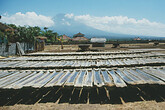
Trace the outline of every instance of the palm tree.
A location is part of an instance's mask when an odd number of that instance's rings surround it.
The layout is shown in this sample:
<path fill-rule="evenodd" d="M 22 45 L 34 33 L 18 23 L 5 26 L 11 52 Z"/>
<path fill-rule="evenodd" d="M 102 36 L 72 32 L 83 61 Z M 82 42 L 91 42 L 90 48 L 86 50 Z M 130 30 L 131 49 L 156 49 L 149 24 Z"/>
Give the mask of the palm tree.
<path fill-rule="evenodd" d="M 46 32 L 48 28 L 46 27 L 44 27 L 44 29 Z"/>
<path fill-rule="evenodd" d="M 58 33 L 56 32 L 53 33 L 54 37 L 54 42 L 56 42 L 57 41 Z"/>

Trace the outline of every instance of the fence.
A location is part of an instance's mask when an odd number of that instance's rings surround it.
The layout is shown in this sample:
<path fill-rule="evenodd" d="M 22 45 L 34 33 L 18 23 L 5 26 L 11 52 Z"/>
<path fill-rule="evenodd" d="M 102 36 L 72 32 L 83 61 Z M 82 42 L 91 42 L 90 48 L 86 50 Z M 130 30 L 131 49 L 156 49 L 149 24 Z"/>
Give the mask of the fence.
<path fill-rule="evenodd" d="M 17 54 L 17 50 L 16 43 L 12 43 L 8 44 L 4 43 L 1 43 L 0 46 L 0 56 L 5 56 L 16 55 Z M 35 51 L 35 47 L 34 44 L 30 43 L 20 43 L 21 46 L 25 53 L 26 53 L 30 52 Z"/>

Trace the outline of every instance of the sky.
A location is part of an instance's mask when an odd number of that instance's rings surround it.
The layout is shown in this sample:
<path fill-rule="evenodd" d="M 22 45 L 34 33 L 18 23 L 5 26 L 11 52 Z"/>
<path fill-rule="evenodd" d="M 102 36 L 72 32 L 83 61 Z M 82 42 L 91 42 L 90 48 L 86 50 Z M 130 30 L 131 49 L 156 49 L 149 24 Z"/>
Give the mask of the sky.
<path fill-rule="evenodd" d="M 81 25 L 105 32 L 114 33 L 126 34 L 137 35 L 156 36 L 165 37 L 165 0 L 0 0 L 0 13 L 2 17 L 1 22 L 8 23 L 12 23 L 18 25 L 24 25 L 44 27 L 55 27 L 52 29 L 57 29 L 57 27 L 66 27 L 70 28 L 81 27 Z M 63 16 L 59 17 L 58 14 L 63 14 Z"/>

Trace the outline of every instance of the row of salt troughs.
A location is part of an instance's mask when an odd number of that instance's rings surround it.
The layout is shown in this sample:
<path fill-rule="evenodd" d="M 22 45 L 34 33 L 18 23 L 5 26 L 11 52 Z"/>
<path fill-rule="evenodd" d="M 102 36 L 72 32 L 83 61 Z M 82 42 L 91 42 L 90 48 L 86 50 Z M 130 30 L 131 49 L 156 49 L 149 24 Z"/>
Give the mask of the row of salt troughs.
<path fill-rule="evenodd" d="M 123 50 L 125 51 L 106 51 L 102 52 L 104 51 L 98 52 L 89 52 L 91 51 L 83 52 L 69 52 L 55 53 L 39 53 L 41 52 L 35 53 L 30 53 L 23 56 L 63 56 L 78 55 L 102 55 L 117 54 L 130 54 L 137 53 L 135 54 L 140 53 L 147 53 L 151 51 L 146 50 L 144 50 L 140 51 L 142 50 L 137 50 L 127 51 Z"/>
<path fill-rule="evenodd" d="M 44 61 L 48 61 L 63 60 L 76 60 L 74 59 L 79 60 L 89 60 L 104 59 L 119 59 L 123 58 L 121 59 L 126 58 L 136 58 L 151 57 L 157 57 L 161 56 L 159 57 L 163 56 L 161 57 L 165 56 L 165 54 L 161 53 L 151 52 L 153 53 L 140 53 L 134 54 L 136 53 L 132 54 L 117 54 L 103 55 L 105 54 L 101 55 L 81 55 L 83 56 L 79 55 L 63 56 L 34 56 L 28 57 L 30 56 L 26 57 L 28 56 L 24 57 L 26 56 L 20 57 L 12 57 L 4 59 L 1 60 L 4 61 L 21 61 L 19 60 L 24 61 L 38 61 L 36 60 Z"/>
<path fill-rule="evenodd" d="M 126 87 L 129 85 L 152 84 L 165 85 L 165 67 L 157 68 L 159 67 L 144 67 L 142 68 L 128 68 L 108 69 L 84 69 L 66 70 L 62 70 L 58 69 L 54 70 L 39 70 L 35 71 L 29 70 L 22 70 L 18 71 L 18 70 L 13 71 L 1 70 L 0 73 L 0 88 L 4 88 L 9 89 L 14 88 L 12 89 L 17 89 L 25 87 L 33 87 L 35 88 L 48 87 L 58 86 L 67 87 L 83 88 L 88 87 L 86 88 L 95 87 L 110 87 L 108 88 L 117 87 Z"/>
<path fill-rule="evenodd" d="M 10 68 L 28 68 L 47 68 L 52 67 L 56 68 L 61 67 L 66 68 L 79 68 L 84 67 L 88 68 L 92 67 L 108 67 L 129 66 L 148 65 L 161 65 L 165 64 L 165 58 L 161 57 L 149 57 L 147 58 L 143 58 L 125 59 L 118 59 L 100 60 L 71 60 L 51 61 L 1 61 L 0 63 L 0 67 L 1 69 Z"/>

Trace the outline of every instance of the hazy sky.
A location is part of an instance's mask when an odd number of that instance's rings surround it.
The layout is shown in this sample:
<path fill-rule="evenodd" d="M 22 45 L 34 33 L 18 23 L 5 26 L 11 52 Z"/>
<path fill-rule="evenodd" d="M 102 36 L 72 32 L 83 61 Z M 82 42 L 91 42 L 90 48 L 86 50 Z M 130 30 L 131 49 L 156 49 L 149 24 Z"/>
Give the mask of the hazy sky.
<path fill-rule="evenodd" d="M 0 13 L 2 16 L 2 20 L 0 20 L 2 22 L 10 23 L 14 23 L 18 25 L 30 25 L 32 26 L 37 25 L 41 27 L 45 26 L 50 27 L 56 25 L 58 21 L 51 20 L 53 17 L 60 13 L 66 14 L 66 19 L 63 18 L 64 24 L 69 25 L 73 25 L 67 20 L 72 18 L 75 22 L 79 22 L 91 27 L 104 31 L 109 32 L 128 34 L 137 34 L 146 35 L 161 36 L 165 36 L 165 32 L 162 31 L 165 30 L 165 0 L 0 0 Z M 150 31 L 155 31 L 155 33 Z M 113 30 L 112 28 L 113 25 Z"/>

